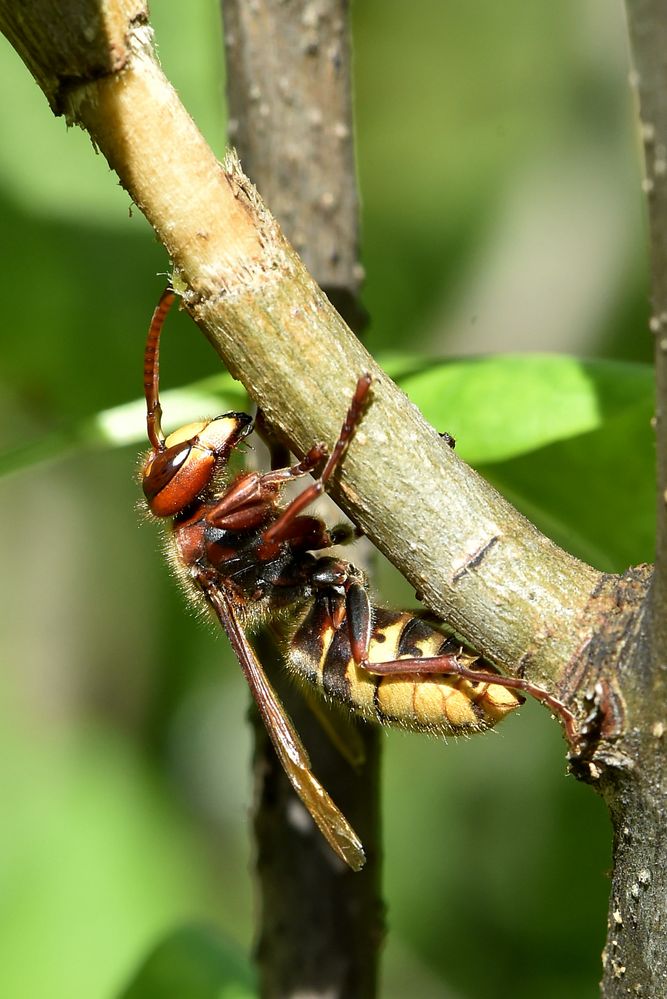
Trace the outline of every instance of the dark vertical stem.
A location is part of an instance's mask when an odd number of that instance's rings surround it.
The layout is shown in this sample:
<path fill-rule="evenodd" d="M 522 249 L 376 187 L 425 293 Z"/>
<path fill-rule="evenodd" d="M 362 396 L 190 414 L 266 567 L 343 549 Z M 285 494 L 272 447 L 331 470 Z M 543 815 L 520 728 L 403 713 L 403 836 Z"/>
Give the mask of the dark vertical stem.
<path fill-rule="evenodd" d="M 647 208 L 650 242 L 651 292 L 652 311 L 649 326 L 654 337 L 657 390 L 656 411 L 657 463 L 658 468 L 657 539 L 656 561 L 653 584 L 653 607 L 652 622 L 654 658 L 655 665 L 667 661 L 667 3 L 663 0 L 626 0 L 633 65 L 631 81 L 636 90 L 640 115 L 639 125 L 644 151 L 644 175 L 643 186 Z"/>
<path fill-rule="evenodd" d="M 667 995 L 667 877 L 666 852 L 667 780 L 666 710 L 667 700 L 667 3 L 663 0 L 626 0 L 633 66 L 631 81 L 638 97 L 639 125 L 645 156 L 643 185 L 649 222 L 652 311 L 649 326 L 655 340 L 656 380 L 656 426 L 658 470 L 656 561 L 648 609 L 633 650 L 621 663 L 618 678 L 622 683 L 627 713 L 627 733 L 619 766 L 611 767 L 601 783 L 614 823 L 614 861 L 602 990 L 605 999 L 631 995 L 651 997 Z"/>
<path fill-rule="evenodd" d="M 354 161 L 347 0 L 325 0 L 316 4 L 302 0 L 290 2 L 222 0 L 227 66 L 230 141 L 237 147 L 243 166 L 320 285 L 350 325 L 359 329 L 363 314 L 357 299 L 362 273 L 358 258 L 358 207 Z M 368 860 L 362 872 L 356 874 L 342 867 L 298 804 L 260 724 L 255 725 L 256 810 L 255 815 L 257 888 L 260 916 L 257 953 L 263 997 L 308 996 L 372 997 L 376 995 L 378 956 L 383 934 L 383 911 L 379 891 L 379 745 L 377 731 L 344 719 L 365 751 L 365 763 L 357 770 L 340 755 L 299 693 L 291 688 L 279 663 L 271 670 L 268 659 L 275 653 L 266 641 L 259 650 L 280 696 L 311 754 L 314 771 L 363 840 Z"/>
<path fill-rule="evenodd" d="M 379 810 L 379 747 L 377 733 L 368 728 L 361 732 L 366 754 L 365 764 L 358 773 L 334 748 L 297 690 L 291 688 L 278 667 L 270 670 L 271 677 L 310 754 L 314 771 L 364 842 L 367 859 L 365 867 L 356 874 L 335 857 L 293 794 L 261 724 L 255 721 L 255 851 L 256 886 L 260 921 L 258 930 L 257 957 L 263 999 L 282 999 L 289 996 L 330 997 L 369 999 L 377 994 L 378 956 L 383 936 L 383 911 L 379 891 L 380 858 L 378 854 Z M 266 641 L 258 648 L 267 665 L 274 650 Z"/>
<path fill-rule="evenodd" d="M 236 147 L 243 166 L 309 270 L 352 328 L 359 332 L 360 318 L 358 292 L 364 274 L 359 261 L 359 225 L 354 153 L 348 11 L 348 0 L 293 0 L 289 2 L 222 0 L 226 56 L 230 143 Z"/>

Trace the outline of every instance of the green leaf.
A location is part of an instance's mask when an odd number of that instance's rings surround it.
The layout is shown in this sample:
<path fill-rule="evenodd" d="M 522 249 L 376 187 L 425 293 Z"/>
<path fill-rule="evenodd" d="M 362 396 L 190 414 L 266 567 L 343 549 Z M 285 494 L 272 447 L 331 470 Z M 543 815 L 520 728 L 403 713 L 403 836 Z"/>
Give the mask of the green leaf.
<path fill-rule="evenodd" d="M 606 420 L 597 430 L 558 442 L 498 464 L 479 467 L 480 472 L 494 484 L 500 492 L 545 533 L 560 545 L 601 570 L 621 571 L 629 565 L 653 560 L 655 550 L 655 449 L 651 422 L 653 402 L 645 401 L 620 412 L 615 418 Z"/>
<path fill-rule="evenodd" d="M 593 431 L 625 410 L 653 399 L 653 377 L 651 368 L 646 365 L 608 361 L 586 361 L 566 356 L 534 354 L 476 358 L 453 361 L 428 361 L 395 355 L 388 359 L 388 367 L 410 397 L 437 429 L 451 433 L 457 439 L 457 449 L 464 459 L 474 465 L 503 461 L 555 442 Z"/>
<path fill-rule="evenodd" d="M 402 386 L 437 428 L 452 433 L 457 440 L 457 452 L 490 480 L 508 500 L 557 543 L 600 569 L 619 572 L 629 564 L 653 559 L 655 537 L 655 457 L 651 418 L 653 414 L 653 374 L 650 366 L 608 361 L 585 361 L 570 357 L 542 355 L 510 355 L 431 364 L 396 355 L 389 361 Z"/>
<path fill-rule="evenodd" d="M 129 986 L 119 994 L 118 999 L 253 999 L 256 995 L 252 971 L 244 954 L 210 927 L 191 926 L 178 929 L 157 945 L 141 966 Z"/>

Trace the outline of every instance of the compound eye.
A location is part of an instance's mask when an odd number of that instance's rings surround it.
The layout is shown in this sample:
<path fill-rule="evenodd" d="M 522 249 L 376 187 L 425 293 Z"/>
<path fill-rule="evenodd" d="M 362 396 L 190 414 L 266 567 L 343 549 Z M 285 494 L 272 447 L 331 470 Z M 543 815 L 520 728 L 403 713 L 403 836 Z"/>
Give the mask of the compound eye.
<path fill-rule="evenodd" d="M 192 441 L 175 445 L 151 456 L 144 470 L 143 481 L 143 489 L 145 497 L 149 503 L 171 483 L 179 470 L 187 460 L 192 450 Z"/>
<path fill-rule="evenodd" d="M 144 470 L 143 481 L 143 491 L 152 514 L 161 517 L 173 516 L 188 506 L 209 483 L 214 469 L 215 459 L 213 454 L 196 446 L 192 439 L 174 445 L 150 456 Z"/>

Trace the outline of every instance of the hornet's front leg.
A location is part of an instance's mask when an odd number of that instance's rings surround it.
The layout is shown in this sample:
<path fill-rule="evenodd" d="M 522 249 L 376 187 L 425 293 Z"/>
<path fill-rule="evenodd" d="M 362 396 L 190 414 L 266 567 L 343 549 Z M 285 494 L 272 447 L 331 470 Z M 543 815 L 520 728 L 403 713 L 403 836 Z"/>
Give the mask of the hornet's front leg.
<path fill-rule="evenodd" d="M 289 529 L 289 525 L 300 513 L 323 493 L 329 479 L 342 460 L 363 412 L 372 380 L 371 375 L 366 373 L 359 378 L 337 441 L 318 479 L 310 485 L 285 508 L 279 517 L 266 531 L 264 537 L 267 542 L 279 541 Z M 322 444 L 316 444 L 295 468 L 317 464 L 317 460 L 327 455 L 326 447 Z M 304 474 L 312 468 L 308 467 L 296 474 Z M 270 476 L 278 473 L 266 473 Z"/>

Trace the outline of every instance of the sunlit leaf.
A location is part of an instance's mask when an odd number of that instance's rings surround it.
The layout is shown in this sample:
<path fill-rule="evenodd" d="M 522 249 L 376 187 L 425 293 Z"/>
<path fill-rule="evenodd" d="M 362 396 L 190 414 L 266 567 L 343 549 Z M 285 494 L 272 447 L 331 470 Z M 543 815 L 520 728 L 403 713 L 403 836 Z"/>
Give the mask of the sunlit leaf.
<path fill-rule="evenodd" d="M 475 465 L 506 460 L 555 442 L 594 431 L 626 410 L 653 399 L 653 371 L 646 365 L 606 361 L 587 361 L 567 356 L 534 354 L 493 356 L 450 361 L 428 361 L 416 358 L 393 356 L 388 366 L 410 397 L 437 429 L 451 433 L 457 440 L 457 449 L 464 459 Z"/>
<path fill-rule="evenodd" d="M 631 564 L 653 560 L 655 541 L 655 451 L 651 420 L 653 402 L 643 402 L 630 407 L 594 431 L 548 445 L 533 452 L 501 463 L 480 467 L 480 471 L 515 505 L 556 542 L 599 569 L 619 572 Z"/>
<path fill-rule="evenodd" d="M 430 364 L 406 356 L 391 358 L 390 365 L 403 387 L 435 426 L 456 436 L 458 453 L 482 472 L 519 509 L 558 543 L 600 569 L 612 571 L 653 558 L 655 457 L 651 418 L 653 414 L 653 373 L 649 366 L 607 361 L 583 361 L 572 357 L 541 355 L 510 355 Z"/>

